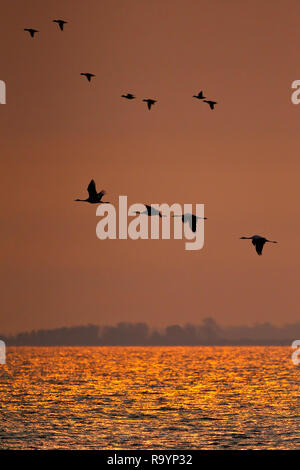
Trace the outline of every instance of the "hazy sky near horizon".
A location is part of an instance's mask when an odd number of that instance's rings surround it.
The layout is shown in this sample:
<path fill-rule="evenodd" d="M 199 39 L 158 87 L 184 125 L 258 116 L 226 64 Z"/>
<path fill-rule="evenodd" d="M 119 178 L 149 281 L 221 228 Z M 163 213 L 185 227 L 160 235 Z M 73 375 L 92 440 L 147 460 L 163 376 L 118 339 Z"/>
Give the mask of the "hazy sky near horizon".
<path fill-rule="evenodd" d="M 278 0 L 274 2 L 223 0 L 198 1 L 194 0 L 60 1 L 15 0 L 3 4 L 1 10 L 1 60 L 0 77 L 7 85 L 7 105 L 0 105 L 1 145 L 1 295 L 0 332 L 6 333 L 35 328 L 49 328 L 89 323 L 112 324 L 121 321 L 143 321 L 155 326 L 177 323 L 198 323 L 203 317 L 212 316 L 221 324 L 239 324 L 265 321 L 280 324 L 299 320 L 299 235 L 300 107 L 291 103 L 291 82 L 300 78 L 299 61 L 300 30 L 299 25 L 300 3 L 295 0 Z M 85 198 L 87 186 L 92 177 L 107 193 L 106 199 L 117 205 L 119 195 L 127 195 L 129 203 L 205 203 L 205 249 L 187 252 L 183 241 L 171 240 L 100 240 L 96 238 L 96 206 L 74 202 L 75 197 Z M 267 245 L 260 258 L 250 243 L 238 237 L 257 233 L 278 241 L 277 245 Z M 214 112 L 191 96 L 201 90 L 218 104 Z M 149 112 L 141 98 L 153 97 L 159 101 Z M 69 21 L 62 33 L 52 21 L 56 17 Z M 131 102 L 120 98 L 121 93 L 133 92 L 139 98 Z M 32 26 L 40 31 L 34 39 L 22 30 Z M 89 84 L 80 72 L 92 72 L 97 76 Z"/>

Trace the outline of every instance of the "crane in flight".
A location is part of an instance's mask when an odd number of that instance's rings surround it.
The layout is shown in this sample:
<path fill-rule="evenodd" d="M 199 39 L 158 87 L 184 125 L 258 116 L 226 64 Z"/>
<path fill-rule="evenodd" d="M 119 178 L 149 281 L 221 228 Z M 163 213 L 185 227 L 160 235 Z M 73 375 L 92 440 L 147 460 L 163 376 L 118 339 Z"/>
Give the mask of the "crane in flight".
<path fill-rule="evenodd" d="M 244 237 L 240 237 L 240 239 L 251 239 L 254 246 L 258 255 L 262 255 L 262 251 L 265 244 L 265 243 L 269 242 L 270 243 L 279 243 L 276 241 L 269 240 L 264 237 L 258 235 L 254 235 L 249 237 L 242 236 Z"/>
<path fill-rule="evenodd" d="M 144 204 L 145 208 L 146 208 L 145 211 L 141 212 L 140 211 L 136 211 L 136 214 L 145 214 L 149 216 L 154 216 L 158 215 L 160 217 L 166 217 L 166 216 L 161 214 L 161 212 L 150 205 Z"/>
<path fill-rule="evenodd" d="M 207 219 L 207 217 L 200 217 L 193 214 L 187 213 L 186 214 L 178 215 L 174 214 L 173 217 L 181 217 L 183 223 L 188 223 L 190 227 L 193 232 L 196 232 L 197 226 L 197 221 L 200 219 L 205 220 L 203 219 Z"/>
<path fill-rule="evenodd" d="M 105 190 L 101 190 L 98 194 L 96 188 L 95 181 L 92 179 L 89 184 L 87 189 L 89 196 L 87 199 L 75 199 L 75 201 L 87 202 L 93 204 L 101 204 L 110 203 L 107 201 L 102 201 L 102 197 L 106 194 Z"/>

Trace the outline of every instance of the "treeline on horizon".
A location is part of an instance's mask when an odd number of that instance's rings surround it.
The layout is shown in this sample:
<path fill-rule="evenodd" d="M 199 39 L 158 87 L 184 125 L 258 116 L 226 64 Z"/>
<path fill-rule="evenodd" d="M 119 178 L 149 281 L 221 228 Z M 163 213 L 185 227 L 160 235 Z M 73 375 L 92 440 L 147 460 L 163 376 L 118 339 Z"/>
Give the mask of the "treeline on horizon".
<path fill-rule="evenodd" d="M 234 326 L 220 327 L 213 318 L 205 318 L 200 325 L 187 324 L 183 326 L 176 324 L 168 326 L 163 329 L 150 328 L 146 323 L 133 323 L 121 322 L 114 326 L 99 326 L 91 324 L 84 326 L 65 327 L 53 329 L 42 329 L 19 333 L 13 336 L 0 335 L 1 339 L 8 345 L 17 346 L 174 346 L 221 345 L 289 345 L 296 339 L 300 339 L 300 323 L 286 324 L 281 327 L 274 326 L 270 323 L 257 323 L 252 326 Z"/>

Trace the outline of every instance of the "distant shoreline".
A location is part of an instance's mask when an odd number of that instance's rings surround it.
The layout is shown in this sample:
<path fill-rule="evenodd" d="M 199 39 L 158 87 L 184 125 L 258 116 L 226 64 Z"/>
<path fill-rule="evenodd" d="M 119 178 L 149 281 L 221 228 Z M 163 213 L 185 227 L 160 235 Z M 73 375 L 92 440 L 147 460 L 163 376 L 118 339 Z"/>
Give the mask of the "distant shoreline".
<path fill-rule="evenodd" d="M 34 330 L 13 335 L 0 335 L 0 339 L 4 341 L 7 346 L 125 346 L 254 346 L 288 346 L 295 340 L 300 338 L 300 323 L 288 324 L 278 327 L 268 323 L 256 324 L 252 326 L 235 326 L 223 327 L 219 325 L 211 318 L 205 318 L 200 325 L 187 324 L 183 326 L 177 325 L 171 325 L 159 330 L 148 326 L 144 323 L 119 323 L 114 326 L 106 326 L 90 325 Z"/>

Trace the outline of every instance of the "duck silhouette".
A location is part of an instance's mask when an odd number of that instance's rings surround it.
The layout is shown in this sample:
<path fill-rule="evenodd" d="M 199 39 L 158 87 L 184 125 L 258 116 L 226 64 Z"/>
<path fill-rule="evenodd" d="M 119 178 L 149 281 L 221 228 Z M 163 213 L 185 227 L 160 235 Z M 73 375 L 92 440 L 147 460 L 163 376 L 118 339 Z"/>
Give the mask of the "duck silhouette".
<path fill-rule="evenodd" d="M 53 20 L 53 22 L 57 23 L 61 31 L 65 30 L 64 29 L 64 25 L 67 24 L 67 21 L 62 20 L 58 19 L 54 19 L 56 20 Z"/>
<path fill-rule="evenodd" d="M 79 74 L 82 75 L 86 77 L 89 82 L 91 82 L 91 78 L 94 77 L 95 77 L 95 75 L 91 73 L 83 73 Z"/>
<path fill-rule="evenodd" d="M 135 99 L 135 96 L 133 94 L 129 93 L 127 93 L 127 95 L 123 94 L 120 96 L 129 100 Z"/>
<path fill-rule="evenodd" d="M 35 33 L 39 32 L 38 30 L 31 28 L 24 28 L 24 32 L 25 31 L 29 32 L 30 36 L 33 38 L 35 34 Z"/>
<path fill-rule="evenodd" d="M 206 98 L 203 94 L 203 92 L 201 91 L 197 94 L 199 95 L 193 95 L 193 97 L 198 99 L 201 100 Z"/>
<path fill-rule="evenodd" d="M 147 102 L 148 109 L 151 110 L 151 106 L 155 104 L 157 101 L 158 100 L 148 99 L 143 99 L 143 102 Z"/>

